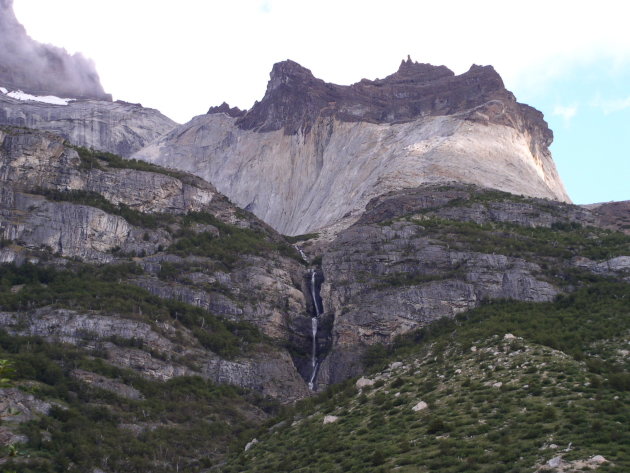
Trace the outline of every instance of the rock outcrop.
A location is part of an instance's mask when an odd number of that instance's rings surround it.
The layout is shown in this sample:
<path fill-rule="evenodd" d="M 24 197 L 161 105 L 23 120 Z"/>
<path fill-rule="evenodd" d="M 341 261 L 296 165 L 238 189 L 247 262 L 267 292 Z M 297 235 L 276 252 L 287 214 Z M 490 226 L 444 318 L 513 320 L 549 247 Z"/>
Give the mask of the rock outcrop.
<path fill-rule="evenodd" d="M 69 101 L 66 105 L 29 101 L 22 101 L 0 93 L 0 125 L 6 125 L 39 129 L 52 132 L 62 136 L 75 145 L 113 153 L 127 157 L 174 128 L 177 124 L 156 110 L 120 101 L 79 100 Z"/>
<path fill-rule="evenodd" d="M 44 247 L 62 256 L 102 262 L 113 260 L 112 249 L 117 248 L 127 252 L 155 252 L 158 246 L 167 246 L 171 239 L 166 231 L 158 229 L 152 232 L 149 238 L 145 237 L 146 230 L 130 224 L 119 215 L 113 215 L 97 207 L 64 201 L 47 200 L 42 193 L 77 191 L 98 194 L 114 206 L 123 205 L 138 212 L 183 214 L 207 208 L 218 193 L 214 187 L 193 176 L 176 177 L 163 173 L 114 168 L 87 168 L 77 152 L 65 144 L 63 139 L 55 135 L 34 131 L 9 129 L 0 133 L 0 179 L 3 185 L 0 191 L 0 236 L 6 240 L 18 241 L 30 248 Z"/>
<path fill-rule="evenodd" d="M 367 347 L 378 343 L 389 344 L 398 336 L 429 324 L 440 318 L 453 316 L 480 305 L 483 301 L 508 299 L 532 302 L 549 302 L 562 292 L 566 283 L 557 274 L 577 267 L 598 274 L 620 277 L 628 275 L 628 258 L 623 256 L 600 262 L 584 258 L 569 259 L 568 253 L 580 251 L 576 234 L 572 247 L 556 251 L 553 245 L 564 229 L 586 232 L 583 239 L 596 239 L 598 234 L 589 235 L 586 229 L 598 224 L 598 216 L 581 207 L 540 199 L 530 199 L 464 185 L 449 186 L 427 186 L 395 192 L 372 201 L 359 221 L 339 233 L 323 254 L 322 268 L 325 279 L 321 292 L 327 318 L 332 319 L 329 346 L 320 348 L 320 353 L 330 350 L 320 365 L 317 381 L 320 387 L 363 373 L 362 357 Z"/>
<path fill-rule="evenodd" d="M 38 336 L 49 342 L 66 343 L 88 349 L 105 351 L 109 362 L 115 366 L 131 369 L 150 379 L 167 380 L 177 376 L 201 376 L 220 384 L 230 384 L 257 390 L 275 398 L 288 401 L 303 397 L 307 394 L 306 385 L 297 373 L 289 355 L 281 349 L 260 348 L 264 356 L 260 352 L 252 356 L 243 356 L 233 360 L 226 360 L 201 347 L 189 331 L 175 328 L 165 322 L 153 328 L 148 323 L 122 318 L 114 314 L 105 314 L 93 311 L 81 312 L 45 307 L 37 310 L 26 312 L 0 312 L 0 325 L 12 334 L 26 336 Z M 125 346 L 124 342 L 131 342 L 148 348 L 144 349 Z"/>
<path fill-rule="evenodd" d="M 585 205 L 584 207 L 592 211 L 597 217 L 599 225 L 630 235 L 630 201 L 618 201 L 616 202 L 610 202 Z"/>
<path fill-rule="evenodd" d="M 337 86 L 315 78 L 310 71 L 291 61 L 276 64 L 273 68 L 265 97 L 244 114 L 223 105 L 175 129 L 139 152 L 134 157 L 165 166 L 189 171 L 211 182 L 238 205 L 248 209 L 282 233 L 293 235 L 307 233 L 337 224 L 338 228 L 346 227 L 360 216 L 371 199 L 395 190 L 436 182 L 465 182 L 518 194 L 569 201 L 548 149 L 553 137 L 540 112 L 517 102 L 492 67 L 473 66 L 467 73 L 456 76 L 447 68 L 415 63 L 407 59 L 397 72 L 381 80 L 364 80 L 350 86 Z"/>

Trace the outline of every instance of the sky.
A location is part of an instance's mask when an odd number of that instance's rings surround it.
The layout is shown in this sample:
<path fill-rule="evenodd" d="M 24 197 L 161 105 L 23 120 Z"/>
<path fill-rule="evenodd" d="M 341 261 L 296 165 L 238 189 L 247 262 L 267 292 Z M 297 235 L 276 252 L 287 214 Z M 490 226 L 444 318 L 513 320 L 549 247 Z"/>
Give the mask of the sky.
<path fill-rule="evenodd" d="M 579 204 L 630 199 L 630 34 L 627 25 L 630 14 L 630 3 L 623 0 L 574 1 L 554 0 L 518 2 L 486 0 L 449 0 L 438 1 L 409 0 L 183 0 L 14 0 L 16 15 L 34 39 L 66 48 L 70 53 L 80 52 L 95 61 L 104 89 L 118 99 L 154 107 L 181 124 L 223 102 L 246 109 L 262 98 L 273 63 L 287 59 L 296 61 L 327 82 L 342 84 L 384 77 L 394 72 L 408 54 L 414 61 L 445 65 L 458 74 L 466 71 L 472 64 L 493 65 L 517 99 L 542 111 L 556 137 L 551 148 L 559 173 L 572 200 Z"/>

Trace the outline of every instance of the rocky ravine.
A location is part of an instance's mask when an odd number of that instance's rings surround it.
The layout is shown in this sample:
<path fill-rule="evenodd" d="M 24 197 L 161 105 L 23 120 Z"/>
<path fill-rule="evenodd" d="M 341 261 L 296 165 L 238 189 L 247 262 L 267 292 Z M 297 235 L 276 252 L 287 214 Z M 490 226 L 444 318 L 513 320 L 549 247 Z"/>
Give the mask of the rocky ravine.
<path fill-rule="evenodd" d="M 569 201 L 548 149 L 553 137 L 540 112 L 516 101 L 492 67 L 473 66 L 467 73 L 456 76 L 447 68 L 415 63 L 407 59 L 397 72 L 381 80 L 364 80 L 350 86 L 337 86 L 315 78 L 310 71 L 291 61 L 276 64 L 273 68 L 265 97 L 246 113 L 223 104 L 177 128 L 134 155 L 138 159 L 194 173 L 211 182 L 238 205 L 251 211 L 282 233 L 292 235 L 308 233 L 335 224 L 342 228 L 357 220 L 371 199 L 391 191 L 436 182 L 465 182 L 518 194 Z"/>

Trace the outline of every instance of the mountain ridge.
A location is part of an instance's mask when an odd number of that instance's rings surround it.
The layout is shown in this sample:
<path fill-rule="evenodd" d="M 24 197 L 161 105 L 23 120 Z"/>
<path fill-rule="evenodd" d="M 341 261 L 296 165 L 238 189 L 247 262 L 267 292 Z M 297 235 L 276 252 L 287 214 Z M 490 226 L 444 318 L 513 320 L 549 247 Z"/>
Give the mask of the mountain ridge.
<path fill-rule="evenodd" d="M 134 158 L 191 172 L 211 182 L 238 205 L 249 210 L 282 233 L 293 235 L 346 227 L 360 217 L 370 199 L 394 190 L 435 182 L 465 182 L 519 194 L 570 202 L 548 149 L 553 137 L 540 112 L 516 101 L 492 66 L 474 66 L 467 72 L 457 76 L 445 67 L 417 63 L 407 59 L 394 74 L 380 80 L 364 80 L 349 86 L 338 86 L 314 77 L 311 71 L 290 60 L 274 64 L 264 98 L 245 113 L 224 104 L 176 128 L 135 154 Z"/>

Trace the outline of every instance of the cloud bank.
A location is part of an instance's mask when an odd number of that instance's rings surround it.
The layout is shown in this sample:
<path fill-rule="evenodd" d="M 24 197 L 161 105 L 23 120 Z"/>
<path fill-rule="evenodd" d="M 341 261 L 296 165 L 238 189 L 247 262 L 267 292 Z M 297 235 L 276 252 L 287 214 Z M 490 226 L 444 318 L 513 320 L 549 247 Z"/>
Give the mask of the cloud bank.
<path fill-rule="evenodd" d="M 36 95 L 52 95 L 60 97 L 111 100 L 111 96 L 105 93 L 101 84 L 93 62 L 80 54 L 70 55 L 65 49 L 37 42 L 28 36 L 23 26 L 17 21 L 13 9 L 13 0 L 0 0 L 0 86 L 12 90 L 19 90 Z"/>

